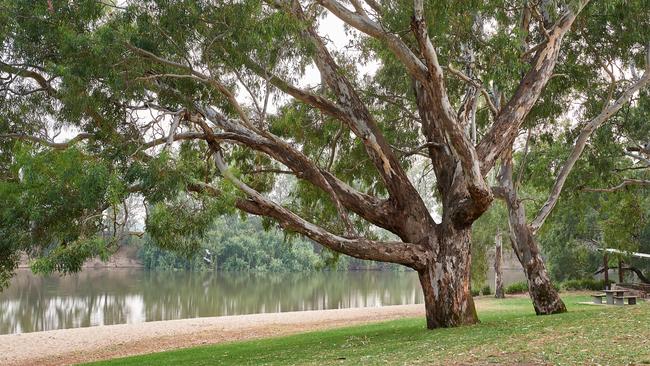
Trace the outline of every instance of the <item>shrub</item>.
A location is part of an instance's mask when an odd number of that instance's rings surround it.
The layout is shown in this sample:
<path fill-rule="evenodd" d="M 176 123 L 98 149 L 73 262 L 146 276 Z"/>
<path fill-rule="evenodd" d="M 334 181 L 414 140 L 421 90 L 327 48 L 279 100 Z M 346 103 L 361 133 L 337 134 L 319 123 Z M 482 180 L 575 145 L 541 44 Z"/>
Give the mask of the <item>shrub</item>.
<path fill-rule="evenodd" d="M 482 295 L 492 295 L 492 292 L 490 286 L 487 284 L 485 284 L 481 291 L 482 293 Z"/>
<path fill-rule="evenodd" d="M 471 292 L 471 296 L 474 297 L 475 297 L 480 295 L 480 291 L 477 289 L 471 289 L 470 292 Z"/>
<path fill-rule="evenodd" d="M 528 283 L 523 281 L 521 282 L 517 282 L 513 283 L 506 287 L 505 288 L 504 290 L 506 294 L 510 294 L 523 293 L 528 291 Z"/>
<path fill-rule="evenodd" d="M 561 285 L 562 288 L 569 291 L 576 290 L 588 290 L 597 291 L 605 289 L 605 280 L 597 280 L 589 278 L 584 279 L 577 279 L 564 281 Z M 611 285 L 614 281 L 609 281 Z"/>

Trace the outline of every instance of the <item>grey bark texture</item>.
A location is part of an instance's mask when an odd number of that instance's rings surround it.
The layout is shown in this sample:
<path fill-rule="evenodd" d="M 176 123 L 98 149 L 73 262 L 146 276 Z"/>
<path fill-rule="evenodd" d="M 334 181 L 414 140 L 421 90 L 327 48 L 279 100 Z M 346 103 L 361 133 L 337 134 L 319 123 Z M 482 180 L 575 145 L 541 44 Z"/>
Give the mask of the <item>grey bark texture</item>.
<path fill-rule="evenodd" d="M 495 283 L 495 298 L 505 298 L 505 294 L 503 286 L 502 256 L 502 233 L 498 230 L 495 236 L 495 256 L 494 261 Z"/>

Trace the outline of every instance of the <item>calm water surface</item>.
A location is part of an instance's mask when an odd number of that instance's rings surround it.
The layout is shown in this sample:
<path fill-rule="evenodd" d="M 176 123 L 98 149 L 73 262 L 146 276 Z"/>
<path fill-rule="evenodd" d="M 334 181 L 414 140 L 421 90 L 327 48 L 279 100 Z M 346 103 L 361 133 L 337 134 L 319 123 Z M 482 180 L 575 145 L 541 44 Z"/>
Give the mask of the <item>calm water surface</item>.
<path fill-rule="evenodd" d="M 57 329 L 152 321 L 259 313 L 330 309 L 424 303 L 416 272 L 327 272 L 276 274 L 158 272 L 112 269 L 108 270 L 88 270 L 72 276 L 36 276 L 27 270 L 19 271 L 9 287 L 0 294 L 0 334 L 21 333 Z M 504 270 L 505 284 L 525 279 L 521 270 Z M 488 281 L 493 286 L 493 273 L 489 272 Z"/>
<path fill-rule="evenodd" d="M 47 277 L 35 276 L 28 271 L 19 271 L 9 287 L 0 294 L 0 334 L 30 332 L 56 329 L 201 317 L 277 312 L 424 303 L 416 272 L 353 272 L 270 274 L 224 273 L 152 272 L 138 270 L 88 270 L 75 275 L 62 277 L 56 275 Z"/>

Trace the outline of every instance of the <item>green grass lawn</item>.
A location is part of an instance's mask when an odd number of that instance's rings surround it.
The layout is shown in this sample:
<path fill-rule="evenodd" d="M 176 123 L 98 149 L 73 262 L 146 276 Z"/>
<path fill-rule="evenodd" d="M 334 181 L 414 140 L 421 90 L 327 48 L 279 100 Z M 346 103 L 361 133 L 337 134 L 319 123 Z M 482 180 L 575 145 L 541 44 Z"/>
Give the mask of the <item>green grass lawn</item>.
<path fill-rule="evenodd" d="M 354 365 L 392 365 L 505 364 L 574 364 L 603 365 L 650 364 L 650 303 L 621 307 L 579 305 L 580 301 L 590 301 L 588 296 L 571 294 L 564 297 L 569 313 L 549 316 L 535 316 L 529 298 L 514 298 L 502 300 L 483 298 L 477 300 L 481 323 L 473 326 L 429 331 L 424 328 L 424 318 L 406 319 L 325 331 L 321 331 L 267 339 L 220 344 L 113 360 L 95 364 L 100 365 Z"/>

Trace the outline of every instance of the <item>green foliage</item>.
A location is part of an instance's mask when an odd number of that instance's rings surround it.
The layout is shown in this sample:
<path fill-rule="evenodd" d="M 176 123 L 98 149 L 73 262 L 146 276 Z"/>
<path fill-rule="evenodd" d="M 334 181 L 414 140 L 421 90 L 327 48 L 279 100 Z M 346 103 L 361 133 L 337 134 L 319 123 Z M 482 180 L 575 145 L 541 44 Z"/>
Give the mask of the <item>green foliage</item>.
<path fill-rule="evenodd" d="M 604 290 L 606 286 L 605 280 L 596 280 L 592 278 L 584 278 L 586 279 L 570 280 L 565 281 L 560 284 L 560 288 L 568 291 L 587 290 L 597 291 Z M 610 279 L 609 284 L 614 283 Z"/>
<path fill-rule="evenodd" d="M 58 246 L 47 252 L 47 254 L 35 260 L 31 264 L 31 268 L 34 273 L 43 274 L 49 274 L 56 271 L 64 274 L 68 273 L 72 273 L 80 271 L 85 261 L 90 258 L 94 257 L 98 257 L 103 260 L 108 260 L 109 254 L 103 238 L 97 237 L 92 238 L 81 238 L 64 246 Z"/>
<path fill-rule="evenodd" d="M 175 251 L 181 254 L 190 255 L 200 249 L 201 241 L 206 235 L 208 228 L 212 223 L 214 218 L 218 213 L 220 208 L 218 204 L 209 200 L 197 202 L 187 199 L 179 198 L 169 202 L 160 202 L 151 207 L 146 220 L 146 224 L 147 232 L 155 243 L 161 248 Z"/>
<path fill-rule="evenodd" d="M 25 146 L 18 144 L 15 149 L 14 161 L 10 168 L 19 178 L 15 180 L 0 181 L 0 214 L 1 226 L 0 247 L 7 255 L 2 257 L 2 271 L 4 276 L 7 271 L 11 272 L 16 264 L 17 252 L 21 250 L 43 256 L 35 268 L 41 272 L 48 273 L 54 270 L 65 272 L 77 271 L 85 259 L 94 256 L 105 256 L 109 249 L 108 243 L 97 236 L 101 223 L 101 213 L 106 206 L 111 179 L 111 174 L 106 164 L 86 156 L 80 151 L 73 148 L 62 151 L 34 151 Z"/>
<path fill-rule="evenodd" d="M 189 250 L 183 250 L 184 236 L 171 240 L 164 238 L 162 243 L 157 241 L 149 235 L 140 247 L 138 256 L 143 261 L 145 268 L 152 270 L 175 270 L 208 271 L 212 270 L 225 271 L 282 272 L 298 272 L 328 270 L 380 270 L 403 271 L 405 267 L 392 264 L 360 260 L 325 250 L 312 242 L 299 237 L 291 237 L 273 227 L 265 227 L 261 218 L 249 217 L 244 220 L 234 215 L 222 217 L 208 224 L 202 237 L 195 237 L 194 246 Z M 163 225 L 175 225 L 171 219 Z M 181 240 L 180 244 L 174 241 Z"/>
<path fill-rule="evenodd" d="M 646 195 L 638 194 L 643 189 L 633 188 L 619 192 L 604 194 L 584 193 L 560 202 L 549 223 L 540 236 L 540 242 L 548 259 L 549 269 L 553 278 L 557 280 L 576 279 L 591 277 L 596 270 L 602 266 L 603 254 L 595 249 L 608 248 L 646 253 L 650 251 L 650 247 L 645 239 L 650 228 L 650 223 L 647 219 L 650 205 Z M 636 267 L 645 270 L 650 269 L 650 262 L 631 258 L 624 255 L 610 255 L 610 261 L 616 261 L 619 256 L 628 262 L 632 261 Z"/>
<path fill-rule="evenodd" d="M 482 295 L 492 295 L 492 291 L 489 285 L 487 284 L 485 284 L 481 290 Z"/>
<path fill-rule="evenodd" d="M 471 296 L 474 297 L 479 296 L 481 293 L 479 289 L 471 288 L 470 291 Z"/>
<path fill-rule="evenodd" d="M 520 282 L 516 282 L 509 285 L 505 287 L 504 292 L 507 294 L 513 294 L 524 293 L 528 291 L 528 283 L 524 281 Z"/>
<path fill-rule="evenodd" d="M 572 202 L 560 201 L 548 223 L 539 237 L 540 243 L 546 257 L 551 276 L 557 281 L 590 277 L 602 262 L 602 255 L 592 250 L 585 243 L 599 239 L 597 212 L 587 207 L 576 206 Z"/>
<path fill-rule="evenodd" d="M 230 271 L 283 272 L 311 271 L 318 267 L 320 262 L 320 257 L 314 252 L 312 243 L 301 239 L 293 240 L 289 242 L 285 241 L 282 233 L 274 229 L 264 230 L 259 218 L 250 218 L 243 222 L 236 217 L 231 216 L 220 219 L 207 225 L 205 235 L 196 241 L 194 249 L 185 253 L 187 255 L 178 255 L 173 252 L 159 249 L 164 248 L 159 241 L 154 244 L 154 240 L 146 240 L 139 252 L 139 256 L 147 269 L 183 269 L 199 271 L 211 270 Z"/>
<path fill-rule="evenodd" d="M 489 263 L 488 264 L 487 252 L 495 247 L 495 239 L 497 232 L 502 232 L 502 252 L 507 252 L 509 247 L 508 242 L 508 220 L 506 206 L 500 201 L 495 201 L 486 213 L 485 213 L 472 225 L 472 244 L 471 253 L 472 257 L 471 276 L 471 282 L 475 284 L 480 284 L 486 282 Z"/>

